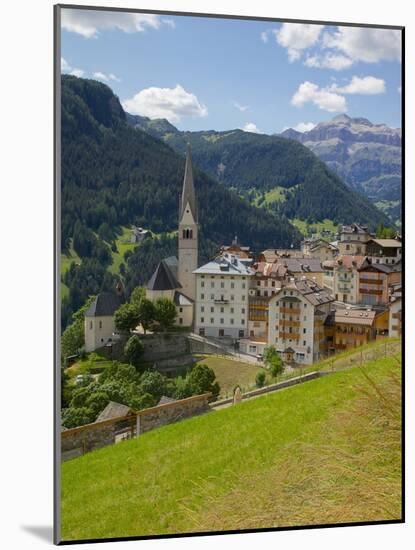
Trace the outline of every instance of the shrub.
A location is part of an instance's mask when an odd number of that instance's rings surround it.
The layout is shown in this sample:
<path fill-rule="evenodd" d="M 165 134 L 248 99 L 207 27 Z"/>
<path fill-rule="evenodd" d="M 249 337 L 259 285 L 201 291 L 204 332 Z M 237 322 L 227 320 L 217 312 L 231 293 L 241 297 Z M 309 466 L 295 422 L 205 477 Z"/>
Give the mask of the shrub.
<path fill-rule="evenodd" d="M 259 371 L 257 374 L 255 379 L 256 385 L 259 388 L 263 387 L 265 384 L 265 382 L 266 376 L 264 371 Z"/>
<path fill-rule="evenodd" d="M 141 358 L 144 352 L 144 348 L 143 344 L 137 335 L 134 335 L 129 338 L 124 348 L 124 354 L 129 363 L 137 369 L 140 365 Z"/>

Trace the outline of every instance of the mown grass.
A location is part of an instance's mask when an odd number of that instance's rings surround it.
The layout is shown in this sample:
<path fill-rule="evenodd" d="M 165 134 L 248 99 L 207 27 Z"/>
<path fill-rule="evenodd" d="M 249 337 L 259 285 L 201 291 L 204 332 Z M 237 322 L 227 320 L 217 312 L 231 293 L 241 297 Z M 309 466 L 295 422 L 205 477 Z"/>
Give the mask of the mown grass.
<path fill-rule="evenodd" d="M 306 221 L 295 218 L 290 220 L 290 221 L 304 236 L 308 236 L 309 233 L 320 235 L 323 230 L 328 231 L 334 236 L 337 232 L 337 226 L 331 221 L 333 220 L 326 219 L 320 222 L 309 224 Z"/>
<path fill-rule="evenodd" d="M 263 396 L 220 411 L 197 417 L 150 432 L 136 439 L 108 447 L 62 464 L 62 538 L 67 540 L 245 528 L 394 519 L 400 519 L 400 361 L 398 355 L 375 360 L 360 368 L 352 368 L 279 392 Z"/>
<path fill-rule="evenodd" d="M 245 363 L 240 361 L 229 359 L 225 357 L 212 355 L 208 356 L 201 355 L 197 357 L 197 363 L 205 364 L 214 370 L 218 382 L 220 387 L 220 397 L 227 397 L 233 395 L 233 391 L 236 385 L 240 386 L 243 392 L 249 391 L 255 387 L 255 377 L 259 371 L 266 370 L 251 363 Z"/>

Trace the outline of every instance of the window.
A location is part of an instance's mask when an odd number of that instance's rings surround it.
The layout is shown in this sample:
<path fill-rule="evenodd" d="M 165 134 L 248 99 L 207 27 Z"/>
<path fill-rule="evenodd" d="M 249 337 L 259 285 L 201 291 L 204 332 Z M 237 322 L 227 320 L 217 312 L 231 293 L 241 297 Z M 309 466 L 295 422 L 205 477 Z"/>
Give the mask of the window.
<path fill-rule="evenodd" d="M 203 312 L 204 312 L 204 306 L 201 306 L 200 311 Z"/>
<path fill-rule="evenodd" d="M 215 284 L 214 281 L 211 281 L 211 288 L 214 288 Z"/>
<path fill-rule="evenodd" d="M 214 308 L 213 305 L 210 309 L 211 313 L 214 313 Z"/>
<path fill-rule="evenodd" d="M 91 319 L 90 324 L 90 329 L 94 328 L 93 327 L 93 322 Z"/>
<path fill-rule="evenodd" d="M 205 296 L 203 293 L 200 295 L 200 299 L 203 300 L 204 300 Z"/>
<path fill-rule="evenodd" d="M 242 289 L 245 289 L 246 287 L 246 283 L 242 283 Z"/>
<path fill-rule="evenodd" d="M 234 314 L 232 313 L 234 313 L 234 309 L 232 306 L 230 309 L 230 313 Z"/>
<path fill-rule="evenodd" d="M 307 308 L 307 303 L 304 303 L 304 308 Z"/>
<path fill-rule="evenodd" d="M 261 285 L 261 281 L 259 279 L 257 282 L 257 286 L 260 286 Z"/>
<path fill-rule="evenodd" d="M 242 338 L 244 337 L 244 330 L 239 330 L 239 337 Z"/>
<path fill-rule="evenodd" d="M 303 334 L 306 334 L 306 328 L 303 328 Z"/>
<path fill-rule="evenodd" d="M 303 344 L 303 346 L 306 346 L 306 342 L 304 339 Z"/>
<path fill-rule="evenodd" d="M 214 324 L 214 318 L 211 318 L 210 321 L 211 324 Z"/>
<path fill-rule="evenodd" d="M 183 312 L 183 308 L 181 306 L 179 309 L 180 314 L 181 313 Z"/>
<path fill-rule="evenodd" d="M 231 289 L 234 289 L 235 285 L 234 281 L 233 283 L 232 281 L 230 287 L 231 285 Z"/>
<path fill-rule="evenodd" d="M 179 318 L 179 324 L 183 324 L 183 319 L 181 318 Z"/>
<path fill-rule="evenodd" d="M 214 294 L 211 294 L 210 297 L 211 300 L 214 300 Z"/>
<path fill-rule="evenodd" d="M 99 321 L 99 329 L 102 329 L 102 321 Z"/>
<path fill-rule="evenodd" d="M 201 323 L 204 323 L 204 317 L 201 317 L 200 320 Z"/>
<path fill-rule="evenodd" d="M 241 322 L 242 325 L 246 324 L 245 323 L 245 319 L 242 319 Z"/>
<path fill-rule="evenodd" d="M 230 320 L 230 324 L 233 325 L 234 324 L 234 320 L 232 317 Z"/>
<path fill-rule="evenodd" d="M 245 308 L 242 308 L 241 310 L 242 314 L 245 314 Z"/>
<path fill-rule="evenodd" d="M 224 313 L 224 309 L 223 305 L 220 309 L 220 312 L 223 313 Z"/>
<path fill-rule="evenodd" d="M 304 316 L 303 319 L 303 321 L 306 321 L 307 320 L 307 316 Z"/>
<path fill-rule="evenodd" d="M 245 295 L 242 295 L 242 301 L 245 301 Z"/>
<path fill-rule="evenodd" d="M 231 301 L 234 301 L 234 295 L 231 295 L 230 297 Z"/>
<path fill-rule="evenodd" d="M 219 336 L 222 337 L 224 336 L 224 329 L 219 329 Z"/>
<path fill-rule="evenodd" d="M 204 336 L 205 334 L 205 330 L 204 328 L 200 328 L 199 330 L 199 334 L 200 336 Z"/>
<path fill-rule="evenodd" d="M 221 287 L 222 289 L 226 287 L 225 286 L 224 282 L 221 282 Z"/>
<path fill-rule="evenodd" d="M 224 318 L 220 318 L 220 324 L 224 324 Z"/>

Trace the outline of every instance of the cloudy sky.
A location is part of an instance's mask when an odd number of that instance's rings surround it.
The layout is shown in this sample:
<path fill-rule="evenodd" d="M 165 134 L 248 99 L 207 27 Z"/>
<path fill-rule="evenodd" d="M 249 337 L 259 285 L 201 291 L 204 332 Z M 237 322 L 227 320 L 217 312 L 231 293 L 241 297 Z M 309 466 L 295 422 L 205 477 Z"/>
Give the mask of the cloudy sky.
<path fill-rule="evenodd" d="M 223 19 L 62 9 L 62 72 L 99 80 L 108 84 L 118 96 L 126 111 L 152 118 L 166 118 L 181 130 L 226 130 L 236 128 L 275 134 L 290 126 L 302 131 L 343 112 L 353 117 L 365 117 L 375 123 L 383 122 L 393 127 L 400 127 L 401 53 L 401 31 L 392 30 Z"/>

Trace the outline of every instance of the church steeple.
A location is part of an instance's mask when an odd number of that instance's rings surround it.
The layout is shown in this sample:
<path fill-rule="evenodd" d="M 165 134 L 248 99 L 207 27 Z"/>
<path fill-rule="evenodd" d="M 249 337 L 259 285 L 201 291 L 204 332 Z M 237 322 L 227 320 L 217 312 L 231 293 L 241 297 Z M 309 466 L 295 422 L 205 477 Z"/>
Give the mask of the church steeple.
<path fill-rule="evenodd" d="M 181 200 L 179 216 L 179 220 L 182 220 L 187 205 L 189 205 L 193 218 L 194 222 L 197 223 L 198 221 L 198 217 L 194 186 L 192 160 L 191 147 L 188 142 L 187 147 L 186 161 L 185 170 L 183 184 Z"/>
<path fill-rule="evenodd" d="M 193 271 L 197 269 L 198 265 L 198 215 L 195 191 L 194 187 L 191 148 L 188 144 L 182 193 L 179 210 L 178 253 L 178 278 L 181 285 L 183 294 L 195 301 L 196 294 L 196 283 Z"/>

